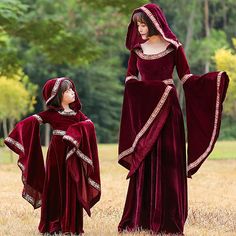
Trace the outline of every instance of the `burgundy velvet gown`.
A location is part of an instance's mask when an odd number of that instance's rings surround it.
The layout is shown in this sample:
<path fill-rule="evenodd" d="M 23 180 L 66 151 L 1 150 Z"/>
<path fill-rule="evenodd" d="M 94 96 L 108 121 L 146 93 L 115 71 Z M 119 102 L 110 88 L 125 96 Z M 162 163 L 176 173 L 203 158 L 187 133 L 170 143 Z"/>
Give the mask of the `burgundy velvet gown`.
<path fill-rule="evenodd" d="M 129 26 L 126 45 L 130 51 L 121 120 L 119 144 L 119 163 L 129 170 L 128 178 L 130 179 L 123 215 L 118 227 L 119 232 L 124 230 L 133 231 L 139 229 L 149 230 L 153 233 L 165 232 L 182 234 L 188 211 L 187 190 L 187 178 L 196 172 L 213 148 L 219 132 L 222 107 L 228 83 L 228 78 L 225 72 L 214 72 L 199 76 L 191 75 L 183 48 L 176 38 L 167 29 L 168 25 L 159 7 L 154 4 L 148 4 L 134 11 L 143 11 L 150 19 L 157 28 L 170 43 L 164 51 L 157 54 L 149 55 L 144 54 L 138 41 L 137 30 L 132 21 Z M 175 66 L 179 77 L 183 83 L 186 99 L 187 124 L 188 132 L 188 165 L 186 161 L 185 136 L 183 118 L 176 91 L 173 81 L 173 71 Z"/>
<path fill-rule="evenodd" d="M 38 228 L 41 233 L 59 233 L 57 232 L 78 234 L 83 233 L 83 207 L 90 216 L 90 208 L 100 199 L 100 184 L 99 167 L 95 131 L 93 123 L 80 111 L 66 112 L 54 109 L 50 109 L 29 117 L 18 123 L 14 129 L 5 140 L 5 144 L 19 155 L 18 164 L 22 171 L 22 178 L 24 186 L 22 196 L 35 208 L 41 207 L 41 220 Z M 53 131 L 46 159 L 46 172 L 44 166 L 44 162 L 41 148 L 39 132 L 39 125 L 44 123 L 49 123 Z M 52 84 L 55 92 L 55 82 L 61 79 L 55 79 Z M 54 94 L 53 89 L 49 89 L 49 96 Z"/>

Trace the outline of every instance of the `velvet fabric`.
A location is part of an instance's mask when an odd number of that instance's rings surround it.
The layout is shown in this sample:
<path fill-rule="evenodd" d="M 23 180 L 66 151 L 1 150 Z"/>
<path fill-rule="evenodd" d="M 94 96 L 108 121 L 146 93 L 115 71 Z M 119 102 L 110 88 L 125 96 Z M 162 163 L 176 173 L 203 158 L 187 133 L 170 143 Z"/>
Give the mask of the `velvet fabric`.
<path fill-rule="evenodd" d="M 39 132 L 39 123 L 36 118 L 32 116 L 17 124 L 16 126 L 9 136 L 5 140 L 5 144 L 12 150 L 19 155 L 18 164 L 22 172 L 23 189 L 22 193 L 22 197 L 26 199 L 35 209 L 41 206 L 41 199 L 42 195 L 45 176 L 44 163 L 43 156 L 41 148 Z M 37 166 L 37 168 L 34 167 Z"/>
<path fill-rule="evenodd" d="M 129 37 L 137 30 L 131 21 L 127 38 L 130 50 L 131 48 L 126 79 L 120 129 L 119 146 L 119 163 L 130 171 L 127 176 L 130 180 L 123 215 L 118 227 L 119 232 L 124 230 L 133 231 L 137 229 L 144 229 L 149 230 L 153 233 L 170 233 L 183 234 L 188 209 L 187 194 L 187 178 L 196 172 L 212 150 L 216 141 L 219 132 L 223 101 L 225 97 L 228 84 L 228 78 L 226 72 L 213 72 L 201 76 L 191 75 L 183 48 L 175 37 L 170 33 L 162 14 L 158 14 L 161 9 L 154 4 L 149 4 L 136 10 L 144 12 L 151 20 L 155 19 L 161 29 L 162 35 L 170 43 L 164 51 L 153 55 L 147 55 L 143 53 L 141 45 L 133 41 L 133 37 Z M 188 162 L 186 160 L 185 137 L 183 118 L 173 80 L 173 71 L 175 67 L 183 84 L 186 100 L 188 143 Z M 189 164 L 186 170 L 186 161 Z"/>
<path fill-rule="evenodd" d="M 152 23 L 156 28 L 158 32 L 162 35 L 165 40 L 173 44 L 176 48 L 180 46 L 181 45 L 174 33 L 171 30 L 163 13 L 161 9 L 158 5 L 154 4 L 147 4 L 143 6 L 134 10 L 133 14 L 132 14 L 130 23 L 128 27 L 128 30 L 126 40 L 126 45 L 127 49 L 131 50 L 138 46 L 139 44 L 144 42 L 141 37 L 139 33 L 135 24 L 132 19 L 134 14 L 138 12 L 144 12 L 149 18 Z"/>
<path fill-rule="evenodd" d="M 75 94 L 75 101 L 69 105 L 72 110 L 77 111 L 81 109 L 81 103 L 78 95 L 73 81 L 66 77 L 60 77 L 62 78 L 57 78 L 48 80 L 45 84 L 43 88 L 43 97 L 48 108 L 56 110 L 63 110 L 63 108 L 61 107 L 54 107 L 51 103 L 58 93 L 60 87 L 62 82 L 65 80 L 69 80 L 72 84 L 72 88 Z"/>
<path fill-rule="evenodd" d="M 57 233 L 57 232 L 78 234 L 83 233 L 83 207 L 90 216 L 90 208 L 101 198 L 99 168 L 95 130 L 93 123 L 81 111 L 65 112 L 52 108 L 47 110 L 34 115 L 18 123 L 14 129 L 5 140 L 5 144 L 19 155 L 19 159 L 18 164 L 21 168 L 23 177 L 24 188 L 23 193 L 23 197 L 32 204 L 35 208 L 41 206 L 41 218 L 38 229 L 42 233 Z M 46 169 L 44 166 L 39 134 L 39 125 L 43 123 L 49 123 L 53 131 L 46 159 Z M 50 90 L 47 94 L 52 94 Z"/>

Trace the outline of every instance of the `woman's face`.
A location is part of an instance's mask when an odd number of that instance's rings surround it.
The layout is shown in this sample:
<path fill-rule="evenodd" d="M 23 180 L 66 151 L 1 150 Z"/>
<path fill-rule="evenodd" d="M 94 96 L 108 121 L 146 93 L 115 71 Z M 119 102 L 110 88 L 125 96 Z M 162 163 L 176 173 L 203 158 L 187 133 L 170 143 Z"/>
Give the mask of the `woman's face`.
<path fill-rule="evenodd" d="M 72 88 L 69 88 L 63 93 L 62 98 L 62 103 L 65 104 L 69 104 L 75 101 L 75 93 Z"/>
<path fill-rule="evenodd" d="M 138 21 L 137 24 L 138 30 L 143 40 L 146 40 L 148 38 L 148 34 L 149 32 L 148 27 L 145 23 L 141 22 Z"/>

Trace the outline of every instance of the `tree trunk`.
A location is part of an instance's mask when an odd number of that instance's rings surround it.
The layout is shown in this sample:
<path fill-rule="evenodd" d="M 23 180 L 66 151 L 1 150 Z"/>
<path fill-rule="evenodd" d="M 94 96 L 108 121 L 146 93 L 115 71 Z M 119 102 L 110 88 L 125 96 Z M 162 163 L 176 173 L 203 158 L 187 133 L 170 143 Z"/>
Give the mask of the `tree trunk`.
<path fill-rule="evenodd" d="M 4 137 L 5 139 L 8 135 L 7 123 L 7 119 L 3 119 L 3 129 Z"/>
<path fill-rule="evenodd" d="M 194 27 L 194 22 L 196 7 L 196 1 L 194 1 L 188 21 L 186 36 L 185 43 L 184 42 L 184 47 L 186 55 L 187 55 L 190 47 L 191 42 L 193 37 Z M 184 94 L 182 86 L 182 83 L 179 81 L 177 85 L 177 89 L 179 96 L 179 102 L 182 109 L 183 111 L 184 105 Z"/>
<path fill-rule="evenodd" d="M 209 17 L 209 4 L 208 0 L 204 0 L 204 19 L 205 33 L 206 37 L 209 37 L 210 35 Z M 208 59 L 207 60 L 205 63 L 205 73 L 209 72 L 210 63 Z"/>
<path fill-rule="evenodd" d="M 196 1 L 194 1 L 190 15 L 188 22 L 186 37 L 185 42 L 185 53 L 188 54 L 189 48 L 193 37 L 194 27 L 194 21 L 196 9 Z"/>
<path fill-rule="evenodd" d="M 9 132 L 11 132 L 13 130 L 14 126 L 14 119 L 9 119 Z"/>
<path fill-rule="evenodd" d="M 225 29 L 227 26 L 227 7 L 225 1 L 226 0 L 222 0 L 221 3 L 222 3 L 223 13 L 223 28 Z"/>
<path fill-rule="evenodd" d="M 50 125 L 49 124 L 45 124 L 45 146 L 48 146 L 49 145 L 50 137 Z M 43 107 L 44 105 L 44 110 L 46 110 L 46 105 L 44 102 Z"/>

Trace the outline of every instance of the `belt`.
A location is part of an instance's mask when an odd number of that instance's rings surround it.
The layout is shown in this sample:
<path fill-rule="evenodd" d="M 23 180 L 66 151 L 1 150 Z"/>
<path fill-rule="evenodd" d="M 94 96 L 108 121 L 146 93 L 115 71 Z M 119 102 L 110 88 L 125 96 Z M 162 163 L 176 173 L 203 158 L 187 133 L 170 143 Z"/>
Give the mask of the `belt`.
<path fill-rule="evenodd" d="M 170 85 L 168 84 L 173 84 L 174 86 L 174 82 L 172 78 L 171 79 L 167 79 L 162 81 L 163 82 L 165 82 L 163 83 Z"/>
<path fill-rule="evenodd" d="M 64 136 L 66 133 L 66 131 L 60 130 L 53 130 L 52 134 L 55 135 Z"/>

